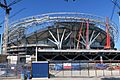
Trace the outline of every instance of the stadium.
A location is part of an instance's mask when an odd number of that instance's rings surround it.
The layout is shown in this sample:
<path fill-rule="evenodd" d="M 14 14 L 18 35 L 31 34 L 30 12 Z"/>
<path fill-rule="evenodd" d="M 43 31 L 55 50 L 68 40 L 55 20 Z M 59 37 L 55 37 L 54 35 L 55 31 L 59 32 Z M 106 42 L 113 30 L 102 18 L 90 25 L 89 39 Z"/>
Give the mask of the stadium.
<path fill-rule="evenodd" d="M 90 76 L 91 73 L 96 72 L 92 76 L 96 76 L 100 74 L 103 74 L 98 76 L 103 76 L 104 76 L 105 72 L 106 72 L 108 73 L 105 75 L 112 75 L 114 72 L 116 76 L 117 74 L 118 76 L 117 70 L 116 72 L 112 71 L 111 72 L 106 70 L 106 71 L 103 70 L 102 73 L 99 71 L 97 72 L 96 68 L 102 69 L 112 68 L 111 65 L 114 64 L 118 64 L 120 59 L 120 51 L 118 51 L 115 47 L 115 42 L 117 41 L 118 35 L 118 30 L 117 25 L 106 17 L 102 17 L 90 14 L 85 13 L 71 12 L 58 12 L 54 13 L 50 13 L 33 16 L 21 19 L 10 24 L 9 26 L 8 32 L 7 53 L 11 56 L 17 55 L 19 60 L 16 62 L 26 62 L 29 57 L 34 58 L 29 60 L 34 61 L 35 58 L 37 62 L 42 61 L 48 61 L 49 63 L 49 74 L 52 75 L 59 77 L 76 76 L 76 77 L 83 76 Z M 85 74 L 80 74 L 82 70 Z M 75 72 L 75 75 L 71 74 Z M 4 39 L 3 41 L 3 46 L 4 44 Z M 4 45 L 3 47 L 3 52 L 4 50 Z M 102 63 L 106 63 L 104 64 L 102 66 Z"/>
<path fill-rule="evenodd" d="M 10 54 L 35 55 L 36 51 L 36 47 L 37 49 L 38 56 L 39 58 L 37 59 L 41 61 L 46 60 L 69 60 L 67 59 L 73 60 L 71 59 L 80 60 L 85 60 L 90 58 L 92 59 L 97 56 L 98 56 L 98 49 L 101 54 L 105 52 L 104 51 L 105 49 L 114 50 L 115 42 L 117 40 L 118 36 L 117 26 L 111 21 L 104 17 L 96 16 L 91 14 L 72 12 L 59 12 L 57 13 L 50 13 L 39 15 L 29 17 L 21 19 L 12 23 L 10 26 L 8 33 L 8 45 L 7 52 Z M 91 57 L 91 53 L 96 53 L 92 56 Z M 116 55 L 112 54 L 113 59 Z M 83 56 L 85 57 L 80 57 L 80 55 Z M 112 59 L 110 55 L 109 56 L 110 58 Z M 117 53 L 113 51 L 114 52 L 111 53 Z M 98 59 L 99 61 L 99 58 L 95 58 Z M 106 50 L 105 54 L 107 52 Z M 4 44 L 4 39 L 3 42 Z"/>

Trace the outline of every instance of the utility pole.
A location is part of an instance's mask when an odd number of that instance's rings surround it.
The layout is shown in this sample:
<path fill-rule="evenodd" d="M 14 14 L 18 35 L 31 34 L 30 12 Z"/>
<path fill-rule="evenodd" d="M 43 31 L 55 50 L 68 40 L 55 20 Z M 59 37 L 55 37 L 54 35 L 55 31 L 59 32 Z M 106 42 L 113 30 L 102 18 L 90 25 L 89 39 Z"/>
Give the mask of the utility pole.
<path fill-rule="evenodd" d="M 15 4 L 20 1 L 22 0 L 16 0 L 12 2 L 8 5 L 7 4 L 6 0 L 4 0 L 4 3 L 1 3 L 0 1 L 0 7 L 4 9 L 5 9 L 6 14 L 5 18 L 4 29 L 3 42 L 3 52 L 2 53 L 7 55 L 7 51 L 8 43 L 8 30 L 9 18 L 10 10 L 13 8 L 9 7 Z"/>

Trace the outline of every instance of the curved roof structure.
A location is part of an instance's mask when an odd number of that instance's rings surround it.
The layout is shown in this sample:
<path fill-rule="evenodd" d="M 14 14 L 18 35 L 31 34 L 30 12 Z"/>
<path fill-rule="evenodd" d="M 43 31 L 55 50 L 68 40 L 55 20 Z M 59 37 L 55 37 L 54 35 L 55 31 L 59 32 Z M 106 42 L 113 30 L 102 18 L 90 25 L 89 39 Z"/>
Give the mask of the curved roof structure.
<path fill-rule="evenodd" d="M 10 24 L 8 37 L 8 47 L 9 51 L 7 52 L 13 53 L 17 51 L 15 50 L 25 52 L 26 48 L 26 47 L 30 50 L 34 47 L 33 49 L 37 46 L 41 49 L 67 49 L 65 50 L 70 49 L 102 49 L 105 47 L 106 43 L 106 35 L 107 37 L 106 28 L 106 18 L 90 14 L 73 12 L 59 12 L 55 13 L 50 13 L 33 16 L 21 19 Z M 111 48 L 114 48 L 115 42 L 117 40 L 118 36 L 118 32 L 117 25 L 113 22 L 109 20 L 108 23 L 108 30 L 110 37 L 110 42 Z M 20 50 L 16 50 L 19 48 L 20 48 Z M 33 53 L 35 52 L 29 51 Z M 4 39 L 3 42 L 4 44 Z M 33 51 L 35 51 L 34 49 Z"/>
<path fill-rule="evenodd" d="M 50 13 L 39 15 L 29 17 L 21 19 L 12 23 L 10 26 L 9 31 L 9 35 L 7 36 L 11 37 L 17 35 L 15 34 L 20 32 L 20 31 L 24 33 L 22 34 L 25 34 L 25 30 L 26 30 L 32 27 L 33 28 L 38 25 L 41 25 L 39 29 L 42 29 L 47 27 L 49 27 L 45 25 L 47 24 L 48 26 L 48 23 L 59 22 L 82 22 L 88 20 L 89 20 L 90 23 L 94 23 L 96 26 L 105 31 L 106 27 L 105 28 L 106 24 L 106 18 L 97 16 L 95 15 L 88 14 L 84 13 L 70 12 L 58 12 L 56 13 Z M 115 42 L 117 40 L 118 36 L 118 31 L 117 27 L 115 23 L 109 20 L 109 32 L 111 37 L 114 38 Z M 23 36 L 19 36 L 19 38 L 21 37 Z M 11 41 L 10 39 L 9 41 Z"/>

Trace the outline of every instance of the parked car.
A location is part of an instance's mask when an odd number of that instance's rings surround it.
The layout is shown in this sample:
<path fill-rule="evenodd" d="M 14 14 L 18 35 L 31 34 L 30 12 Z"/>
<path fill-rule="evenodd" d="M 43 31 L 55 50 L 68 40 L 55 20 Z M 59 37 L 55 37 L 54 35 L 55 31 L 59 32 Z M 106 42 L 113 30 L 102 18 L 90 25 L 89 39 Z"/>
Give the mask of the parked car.
<path fill-rule="evenodd" d="M 110 66 L 106 69 L 111 70 L 120 70 L 120 66 Z"/>
<path fill-rule="evenodd" d="M 104 64 L 99 63 L 95 65 L 96 70 L 97 69 L 101 69 L 99 70 L 103 69 L 101 70 L 106 69 L 108 68 L 108 65 L 103 63 Z"/>

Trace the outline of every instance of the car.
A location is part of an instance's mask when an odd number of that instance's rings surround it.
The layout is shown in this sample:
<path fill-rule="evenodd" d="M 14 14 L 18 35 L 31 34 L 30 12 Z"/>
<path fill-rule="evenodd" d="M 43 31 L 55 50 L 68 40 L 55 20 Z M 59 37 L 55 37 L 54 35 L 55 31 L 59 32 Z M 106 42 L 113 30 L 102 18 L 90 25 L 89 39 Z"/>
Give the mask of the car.
<path fill-rule="evenodd" d="M 120 70 L 120 66 L 110 66 L 106 69 L 111 70 Z"/>
<path fill-rule="evenodd" d="M 96 69 L 101 69 L 99 70 L 103 69 L 101 70 L 106 69 L 107 69 L 108 65 L 103 63 L 101 63 L 103 64 L 99 63 L 95 65 Z"/>

